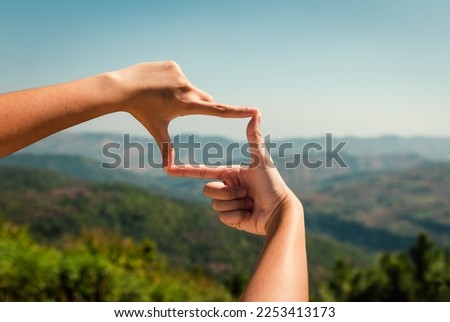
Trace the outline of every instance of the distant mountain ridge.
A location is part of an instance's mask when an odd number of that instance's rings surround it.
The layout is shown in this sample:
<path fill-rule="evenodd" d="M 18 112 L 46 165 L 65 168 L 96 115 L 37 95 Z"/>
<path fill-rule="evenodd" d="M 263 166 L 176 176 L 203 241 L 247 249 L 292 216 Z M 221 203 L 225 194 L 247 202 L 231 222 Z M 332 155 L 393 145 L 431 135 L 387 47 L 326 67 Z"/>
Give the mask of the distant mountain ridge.
<path fill-rule="evenodd" d="M 368 249 L 400 249 L 406 247 L 415 237 L 421 231 L 427 232 L 434 240 L 450 250 L 450 162 L 443 162 L 430 164 L 397 172 L 387 173 L 368 174 L 357 177 L 335 178 L 322 188 L 304 195 L 302 199 L 305 209 L 308 209 L 307 224 L 311 231 L 319 231 L 330 235 L 339 240 L 353 243 Z"/>
<path fill-rule="evenodd" d="M 443 245 L 450 245 L 450 239 L 446 238 L 446 230 L 450 228 L 450 222 L 445 220 L 450 212 L 450 206 L 445 197 L 445 193 L 450 194 L 450 183 L 446 186 L 446 178 L 450 176 L 450 163 L 428 163 L 415 166 L 411 164 L 404 169 L 392 167 L 376 172 L 363 172 L 332 177 L 313 169 L 310 173 L 295 172 L 284 173 L 285 178 L 293 190 L 297 192 L 307 210 L 306 221 L 308 229 L 320 234 L 326 234 L 336 239 L 374 251 L 386 249 L 402 249 L 410 245 L 420 230 L 425 230 Z M 16 154 L 0 160 L 0 167 L 17 166 L 38 169 L 56 170 L 84 180 L 117 183 L 126 183 L 141 187 L 151 192 L 180 200 L 193 201 L 209 201 L 201 195 L 204 181 L 200 180 L 143 174 L 118 169 L 112 170 L 99 168 L 97 161 L 76 156 Z M 304 193 L 298 191 L 297 187 L 303 188 Z"/>
<path fill-rule="evenodd" d="M 381 136 L 372 138 L 340 137 L 333 137 L 335 144 L 340 141 L 349 142 L 342 151 L 345 155 L 360 156 L 399 154 L 414 154 L 427 159 L 434 160 L 449 160 L 450 156 L 450 138 L 416 137 Z M 112 142 L 123 143 L 123 135 L 115 133 L 79 133 L 64 131 L 48 137 L 24 149 L 20 153 L 47 154 L 54 154 L 77 155 L 100 160 L 104 159 L 102 152 L 102 147 L 106 144 Z M 303 138 L 292 138 L 272 140 L 277 143 L 293 142 L 293 149 L 286 152 L 302 152 L 301 147 L 310 142 L 316 142 L 324 146 L 325 144 L 325 133 L 323 137 Z M 225 146 L 235 141 L 223 137 L 195 135 L 195 139 L 203 145 L 208 142 L 216 142 L 223 146 Z M 149 143 L 154 145 L 154 140 L 150 136 L 146 137 L 142 137 L 131 135 L 129 141 L 140 143 L 146 147 Z M 183 134 L 179 136 L 181 142 L 187 142 L 187 137 L 191 134 Z M 158 155 L 154 158 L 159 159 L 159 152 Z"/>
<path fill-rule="evenodd" d="M 450 154 L 450 138 L 427 138 L 421 137 L 413 138 L 385 137 L 371 139 L 348 138 L 348 143 L 342 150 L 340 154 L 349 167 L 340 167 L 335 162 L 331 168 L 322 166 L 318 169 L 307 168 L 302 164 L 292 169 L 287 169 L 286 164 L 294 159 L 293 153 L 303 153 L 302 147 L 309 142 L 316 142 L 325 146 L 325 137 L 312 139 L 305 139 L 295 138 L 281 141 L 277 143 L 292 143 L 292 148 L 286 150 L 283 158 L 279 157 L 278 153 L 274 151 L 273 156 L 282 175 L 289 185 L 298 195 L 320 187 L 325 181 L 340 177 L 359 175 L 370 172 L 395 171 L 411 168 L 426 164 L 431 161 L 447 161 Z M 6 158 L 29 158 L 22 155 L 30 154 L 41 155 L 63 155 L 80 156 L 98 162 L 97 168 L 104 162 L 109 163 L 113 160 L 107 156 L 103 155 L 102 148 L 109 143 L 119 144 L 120 148 L 110 150 L 117 154 L 124 162 L 125 156 L 123 149 L 124 145 L 124 136 L 119 134 L 105 133 L 83 133 L 61 132 L 40 141 Z M 123 170 L 134 173 L 140 177 L 135 176 L 138 185 L 148 188 L 151 183 L 142 185 L 143 178 L 148 178 L 149 182 L 156 179 L 149 176 L 158 177 L 158 189 L 171 189 L 185 186 L 185 197 L 201 199 L 201 189 L 198 182 L 187 179 L 168 179 L 162 169 L 149 166 L 146 161 L 149 157 L 156 163 L 160 162 L 160 153 L 151 137 L 142 137 L 130 136 L 125 138 L 135 146 L 139 144 L 144 148 L 130 147 L 129 168 L 124 167 L 124 163 L 117 169 L 112 169 L 116 172 Z M 234 142 L 226 138 L 220 137 L 208 137 L 196 135 L 195 139 L 203 148 L 207 143 L 214 142 L 225 148 Z M 224 157 L 222 161 L 228 163 L 238 163 L 243 159 L 233 154 L 233 161 Z M 324 159 L 325 153 L 312 153 L 311 160 Z M 187 158 L 187 151 L 181 149 L 178 158 L 184 162 Z M 202 149 L 198 149 L 194 156 L 197 161 L 202 161 Z M 180 135 L 177 139 L 181 142 L 188 142 L 189 135 Z M 140 161 L 144 161 L 144 168 L 137 168 Z M 333 146 L 337 145 L 340 139 L 334 138 Z M 304 164 L 305 156 L 299 156 Z M 153 147 L 152 151 L 148 150 L 148 146 Z M 111 177 L 117 176 L 110 171 Z M 98 172 L 105 172 L 101 168 Z M 95 163 L 91 162 L 92 168 Z"/>

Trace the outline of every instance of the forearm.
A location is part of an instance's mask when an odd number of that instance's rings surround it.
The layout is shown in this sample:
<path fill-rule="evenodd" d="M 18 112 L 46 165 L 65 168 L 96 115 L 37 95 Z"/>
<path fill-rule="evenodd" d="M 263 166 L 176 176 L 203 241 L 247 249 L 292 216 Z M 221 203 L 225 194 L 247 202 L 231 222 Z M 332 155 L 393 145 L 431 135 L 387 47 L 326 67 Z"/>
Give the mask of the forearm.
<path fill-rule="evenodd" d="M 266 243 L 263 250 L 254 273 L 248 285 L 241 298 L 242 301 L 308 301 L 308 280 L 305 237 L 303 210 L 301 204 L 297 200 L 283 210 L 275 217 L 269 228 Z"/>
<path fill-rule="evenodd" d="M 107 74 L 102 74 L 96 76 L 62 84 L 39 88 L 3 94 L 0 95 L 0 157 L 8 155 L 40 139 L 59 131 L 97 117 L 106 114 L 118 111 L 119 107 L 114 102 L 115 80 Z"/>

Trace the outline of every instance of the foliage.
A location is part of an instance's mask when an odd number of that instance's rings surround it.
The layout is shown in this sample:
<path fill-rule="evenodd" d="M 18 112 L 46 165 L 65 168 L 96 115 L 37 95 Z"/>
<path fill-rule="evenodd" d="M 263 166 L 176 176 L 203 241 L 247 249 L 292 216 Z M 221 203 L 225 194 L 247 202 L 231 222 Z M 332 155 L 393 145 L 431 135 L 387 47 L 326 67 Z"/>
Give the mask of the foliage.
<path fill-rule="evenodd" d="M 60 250 L 38 244 L 29 236 L 28 230 L 5 222 L 0 222 L 0 301 L 216 301 L 231 300 L 232 297 L 226 288 L 200 274 L 193 274 L 171 268 L 159 255 L 153 242 L 148 240 L 138 243 L 131 239 L 109 234 L 101 230 L 85 231 L 75 240 L 66 240 Z"/>
<path fill-rule="evenodd" d="M 384 252 L 373 266 L 367 269 L 356 268 L 344 261 L 336 262 L 331 280 L 320 288 L 321 300 L 350 301 L 450 301 L 450 253 L 436 246 L 423 232 L 418 237 L 416 243 L 406 252 L 394 253 Z"/>
<path fill-rule="evenodd" d="M 190 270 L 197 269 L 227 283 L 236 296 L 243 287 L 243 279 L 235 274 L 248 276 L 252 271 L 263 244 L 263 239 L 257 236 L 252 236 L 227 227 L 220 223 L 215 212 L 208 206 L 200 203 L 186 202 L 163 197 L 133 186 L 125 184 L 92 183 L 71 178 L 54 171 L 35 169 L 5 167 L 0 169 L 0 216 L 15 224 L 28 226 L 31 234 L 36 240 L 50 244 L 58 244 L 60 239 L 72 236 L 74 240 L 82 233 L 83 229 L 101 229 L 140 241 L 150 238 L 157 244 L 159 250 L 171 264 Z M 308 234 L 308 250 L 312 285 L 328 276 L 321 273 L 331 269 L 336 255 L 360 263 L 370 262 L 370 256 L 352 245 L 343 244 L 325 236 Z"/>
<path fill-rule="evenodd" d="M 29 225 L 30 233 L 40 241 L 53 244 L 66 235 L 79 236 L 84 228 L 94 229 L 99 228 L 141 241 L 149 237 L 156 242 L 159 250 L 175 265 L 187 267 L 197 266 L 218 276 L 230 274 L 234 271 L 251 269 L 255 263 L 263 242 L 262 238 L 240 233 L 221 224 L 213 210 L 208 206 L 200 203 L 179 201 L 151 193 L 140 188 L 126 184 L 92 183 L 71 178 L 54 171 L 36 169 L 0 167 L 0 217 L 19 225 Z"/>
<path fill-rule="evenodd" d="M 0 222 L 0 301 L 138 301 L 235 300 L 246 284 L 261 247 L 262 239 L 254 238 L 222 226 L 210 209 L 205 205 L 180 201 L 156 195 L 130 185 L 92 183 L 71 178 L 58 172 L 21 168 L 1 168 L 0 173 L 0 216 L 16 223 Z M 312 299 L 348 301 L 390 301 L 449 300 L 449 254 L 432 243 L 425 235 L 421 235 L 416 244 L 406 253 L 385 253 L 369 268 L 370 255 L 351 245 L 340 243 L 327 236 L 309 233 L 307 239 L 311 291 Z M 330 206 L 350 212 L 356 210 L 361 195 L 341 209 L 339 204 L 327 203 L 327 194 L 322 194 L 323 201 L 307 206 L 315 217 L 317 208 L 325 213 Z M 404 189 L 412 190 L 417 197 L 425 191 L 423 174 L 404 173 L 405 178 Z M 360 185 L 344 184 L 341 190 L 330 189 L 340 197 L 357 195 L 355 189 L 362 189 Z M 432 175 L 426 184 L 446 182 L 441 168 L 429 170 Z M 344 235 L 356 230 L 335 222 L 325 215 Z M 387 238 L 380 232 L 360 225 L 361 231 L 368 235 L 372 233 L 379 238 Z M 390 178 L 380 177 L 366 180 L 388 184 Z M 219 277 L 223 284 L 211 280 L 204 272 Z M 431 202 L 423 196 L 420 202 Z M 369 190 L 368 196 L 375 194 Z M 25 224 L 29 229 L 21 228 Z"/>

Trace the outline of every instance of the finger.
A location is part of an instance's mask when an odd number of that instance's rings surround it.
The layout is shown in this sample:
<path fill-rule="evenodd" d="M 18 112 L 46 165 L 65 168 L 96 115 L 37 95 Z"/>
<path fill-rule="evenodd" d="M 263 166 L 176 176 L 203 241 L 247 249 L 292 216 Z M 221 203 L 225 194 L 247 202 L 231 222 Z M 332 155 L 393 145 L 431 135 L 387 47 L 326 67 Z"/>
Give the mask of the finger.
<path fill-rule="evenodd" d="M 230 186 L 225 185 L 223 182 L 219 182 L 215 181 L 216 182 L 210 182 L 205 185 L 203 191 L 205 196 L 212 199 L 223 200 L 231 200 L 246 197 L 246 190 L 240 187 Z"/>
<path fill-rule="evenodd" d="M 246 132 L 249 145 L 250 145 L 250 150 L 252 161 L 252 167 L 257 166 L 262 163 L 265 164 L 266 156 L 266 151 L 264 145 L 264 140 L 260 128 L 261 117 L 261 113 L 259 113 L 251 119 L 248 124 Z"/>
<path fill-rule="evenodd" d="M 248 210 L 252 208 L 253 206 L 253 202 L 251 199 L 247 198 L 240 198 L 242 199 L 226 200 L 220 200 L 214 199 L 211 204 L 212 208 L 218 211 L 225 212 L 237 210 Z"/>
<path fill-rule="evenodd" d="M 191 115 L 196 114 L 206 115 L 227 118 L 240 118 L 249 117 L 253 116 L 257 114 L 259 110 L 254 107 L 248 107 L 229 105 L 221 104 L 213 102 L 200 101 L 196 101 L 191 103 L 188 110 L 187 109 L 187 114 Z"/>
<path fill-rule="evenodd" d="M 224 179 L 227 175 L 228 171 L 233 171 L 235 167 L 224 166 L 218 167 L 208 167 L 203 165 L 193 166 L 189 165 L 185 165 L 179 166 L 171 164 L 167 169 L 167 173 L 172 176 L 183 177 L 197 178 L 204 179 Z"/>
<path fill-rule="evenodd" d="M 261 117 L 261 113 L 258 113 L 258 114 L 252 117 L 247 126 L 246 132 L 248 141 L 250 143 L 256 143 L 261 147 L 264 142 L 262 134 L 260 128 Z"/>
<path fill-rule="evenodd" d="M 161 154 L 162 158 L 162 165 L 164 170 L 167 170 L 169 167 L 169 165 L 172 165 L 174 161 L 174 155 L 173 148 L 172 146 L 170 137 L 167 128 L 163 128 L 158 131 L 158 132 L 153 134 L 154 137 L 160 149 Z"/>
<path fill-rule="evenodd" d="M 232 210 L 234 211 L 229 211 L 221 212 L 220 217 L 221 222 L 231 227 L 241 230 L 241 225 L 242 221 L 250 217 L 252 213 L 248 210 Z"/>

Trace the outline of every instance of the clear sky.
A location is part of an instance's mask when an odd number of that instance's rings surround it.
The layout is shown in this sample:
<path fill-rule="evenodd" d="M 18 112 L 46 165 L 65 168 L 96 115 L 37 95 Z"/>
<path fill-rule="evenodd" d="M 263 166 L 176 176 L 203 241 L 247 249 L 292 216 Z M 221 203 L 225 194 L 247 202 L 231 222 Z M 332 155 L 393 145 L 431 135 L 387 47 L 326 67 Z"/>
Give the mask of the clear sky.
<path fill-rule="evenodd" d="M 333 131 L 337 136 L 351 135 L 367 137 L 388 134 L 403 135 L 450 136 L 450 0 L 367 0 L 251 1 L 152 1 L 146 0 L 112 1 L 42 1 L 0 0 L 0 92 L 65 81 L 127 66 L 138 62 L 170 59 L 178 62 L 192 83 L 213 95 L 216 100 L 225 103 L 259 106 L 263 114 L 263 130 L 275 137 L 314 136 Z M 188 117 L 175 120 L 171 127 L 172 133 L 187 132 L 223 135 L 234 138 L 242 138 L 245 122 L 210 119 L 203 117 Z M 73 131 L 105 131 L 144 134 L 146 130 L 127 114 L 115 114 L 74 127 Z"/>

